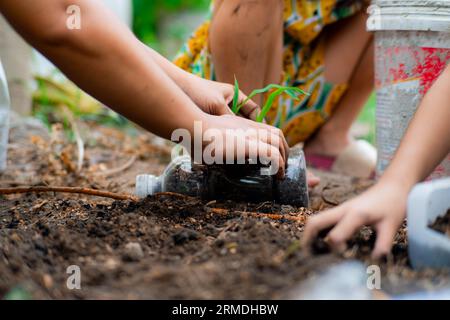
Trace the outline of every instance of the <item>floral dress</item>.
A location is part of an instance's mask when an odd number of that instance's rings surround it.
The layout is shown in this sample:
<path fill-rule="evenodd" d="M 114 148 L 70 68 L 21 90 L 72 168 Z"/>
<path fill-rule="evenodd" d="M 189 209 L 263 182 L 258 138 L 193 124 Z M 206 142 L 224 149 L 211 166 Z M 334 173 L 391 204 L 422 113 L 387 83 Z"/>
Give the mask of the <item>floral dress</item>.
<path fill-rule="evenodd" d="M 280 84 L 287 86 L 297 86 L 311 95 L 300 97 L 300 100 L 295 100 L 284 94 L 276 101 L 266 117 L 267 122 L 282 129 L 289 144 L 293 145 L 307 140 L 323 125 L 332 114 L 348 87 L 348 83 L 338 84 L 333 84 L 326 81 L 324 75 L 324 43 L 322 35 L 324 27 L 353 15 L 363 9 L 365 0 L 284 0 L 284 40 L 283 63 L 283 76 Z M 174 61 L 177 66 L 192 73 L 207 79 L 215 80 L 214 68 L 208 46 L 208 37 L 210 20 L 208 20 L 195 31 Z M 214 8 L 214 0 L 210 7 Z"/>

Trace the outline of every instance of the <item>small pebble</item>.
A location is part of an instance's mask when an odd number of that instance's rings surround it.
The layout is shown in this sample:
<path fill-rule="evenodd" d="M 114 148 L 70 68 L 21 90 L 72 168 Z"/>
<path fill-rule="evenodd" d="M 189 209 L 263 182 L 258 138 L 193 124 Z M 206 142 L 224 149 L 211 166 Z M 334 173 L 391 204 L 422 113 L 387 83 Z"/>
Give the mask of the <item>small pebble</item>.
<path fill-rule="evenodd" d="M 181 245 L 186 243 L 190 241 L 199 239 L 199 235 L 196 231 L 189 229 L 183 229 L 172 235 L 172 239 L 173 239 L 175 245 Z"/>
<path fill-rule="evenodd" d="M 144 253 L 140 244 L 136 242 L 130 242 L 125 245 L 125 251 L 123 255 L 123 259 L 126 261 L 139 261 L 144 257 Z"/>
<path fill-rule="evenodd" d="M 117 269 L 120 264 L 119 263 L 116 259 L 112 258 L 108 258 L 105 262 L 105 268 L 110 271 Z"/>
<path fill-rule="evenodd" d="M 45 288 L 49 289 L 53 287 L 53 278 L 48 274 L 44 274 L 42 279 L 43 281 L 43 285 L 44 283 Z"/>

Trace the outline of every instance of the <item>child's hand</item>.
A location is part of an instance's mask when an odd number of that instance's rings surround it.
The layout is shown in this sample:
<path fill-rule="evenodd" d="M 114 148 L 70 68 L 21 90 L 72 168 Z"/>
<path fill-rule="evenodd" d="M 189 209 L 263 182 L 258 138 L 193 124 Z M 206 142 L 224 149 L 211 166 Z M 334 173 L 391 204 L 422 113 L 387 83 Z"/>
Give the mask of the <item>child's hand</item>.
<path fill-rule="evenodd" d="M 229 107 L 230 103 L 233 101 L 234 93 L 234 89 L 233 85 L 207 80 L 192 75 L 186 85 L 183 86 L 183 89 L 197 105 L 205 112 L 212 115 L 228 115 L 233 114 Z M 255 120 L 260 110 L 257 104 L 250 100 L 240 109 L 240 114 L 246 118 L 253 120 Z M 239 102 L 243 101 L 247 98 L 241 91 L 239 97 Z"/>
<path fill-rule="evenodd" d="M 332 249 L 339 252 L 343 252 L 346 248 L 346 241 L 350 239 L 360 228 L 366 225 L 372 225 L 377 233 L 377 239 L 372 256 L 377 259 L 389 253 L 395 236 L 398 229 L 405 219 L 406 206 L 408 194 L 408 190 L 402 186 L 391 183 L 380 183 L 363 194 L 335 208 L 331 209 L 311 218 L 307 223 L 302 242 L 304 248 L 310 248 L 311 244 L 321 231 L 332 227 L 325 239 Z"/>

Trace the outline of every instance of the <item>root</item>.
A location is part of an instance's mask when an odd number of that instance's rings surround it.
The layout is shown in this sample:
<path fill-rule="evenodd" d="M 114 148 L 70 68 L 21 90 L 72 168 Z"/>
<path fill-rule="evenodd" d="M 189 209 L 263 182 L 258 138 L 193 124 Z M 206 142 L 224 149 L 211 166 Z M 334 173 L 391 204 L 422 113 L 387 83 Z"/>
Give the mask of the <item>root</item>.
<path fill-rule="evenodd" d="M 274 213 L 265 213 L 253 212 L 235 211 L 231 211 L 226 209 L 216 208 L 212 208 L 208 210 L 210 213 L 219 215 L 224 216 L 238 215 L 246 217 L 259 218 L 269 218 L 273 220 L 286 220 L 304 224 L 306 221 L 306 217 L 302 216 L 295 216 L 285 215 Z"/>
<path fill-rule="evenodd" d="M 17 194 L 30 193 L 45 193 L 49 192 L 64 193 L 81 194 L 100 197 L 108 198 L 118 200 L 128 200 L 137 201 L 137 197 L 127 194 L 122 194 L 99 190 L 86 188 L 74 187 L 51 187 L 35 186 L 30 187 L 3 188 L 0 188 L 0 194 L 5 195 Z"/>
<path fill-rule="evenodd" d="M 177 193 L 171 192 L 160 192 L 153 195 L 156 197 L 167 196 L 172 197 L 176 197 L 182 199 L 194 199 L 198 200 L 198 199 L 193 197 Z"/>

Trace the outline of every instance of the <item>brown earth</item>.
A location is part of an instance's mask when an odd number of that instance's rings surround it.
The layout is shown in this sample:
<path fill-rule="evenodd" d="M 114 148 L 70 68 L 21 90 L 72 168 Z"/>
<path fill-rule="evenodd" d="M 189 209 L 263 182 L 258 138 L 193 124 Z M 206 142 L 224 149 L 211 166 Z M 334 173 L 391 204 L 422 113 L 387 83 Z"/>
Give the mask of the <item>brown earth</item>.
<path fill-rule="evenodd" d="M 372 182 L 322 173 L 322 184 L 312 192 L 311 210 L 267 203 L 254 204 L 213 201 L 208 203 L 196 199 L 171 195 L 161 195 L 139 201 L 116 201 L 94 197 L 49 193 L 0 196 L 0 297 L 27 296 L 39 299 L 63 298 L 70 299 L 144 298 L 149 299 L 218 299 L 229 298 L 268 299 L 285 297 L 302 282 L 333 264 L 348 259 L 356 259 L 372 264 L 368 257 L 376 235 L 368 228 L 363 229 L 349 244 L 349 248 L 343 256 L 332 255 L 322 246 L 320 255 L 307 256 L 298 244 L 306 221 L 310 215 L 349 199 L 369 187 Z M 92 134 L 86 141 L 86 153 L 82 171 L 76 171 L 76 148 L 55 132 L 51 137 L 44 130 L 21 123 L 12 130 L 8 171 L 0 176 L 0 187 L 29 185 L 89 187 L 116 192 L 133 192 L 136 173 L 160 173 L 169 159 L 169 146 L 145 133 L 133 138 L 115 130 L 93 126 L 84 129 Z M 383 274 L 383 290 L 388 293 L 399 293 L 419 289 L 438 288 L 449 284 L 448 272 L 442 271 L 413 272 L 408 265 L 406 231 L 404 226 L 398 233 L 391 257 L 380 263 Z M 66 271 L 70 265 L 80 266 L 82 290 L 68 290 L 66 284 L 69 275 Z M 286 219 L 277 220 L 266 214 L 283 215 Z"/>
<path fill-rule="evenodd" d="M 450 236 L 450 210 L 448 210 L 448 212 L 443 217 L 439 217 L 430 227 L 435 230 L 447 235 Z"/>

